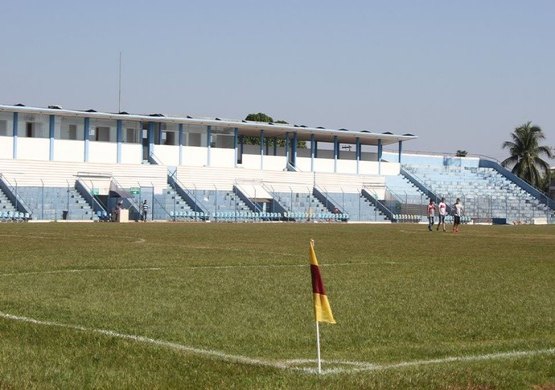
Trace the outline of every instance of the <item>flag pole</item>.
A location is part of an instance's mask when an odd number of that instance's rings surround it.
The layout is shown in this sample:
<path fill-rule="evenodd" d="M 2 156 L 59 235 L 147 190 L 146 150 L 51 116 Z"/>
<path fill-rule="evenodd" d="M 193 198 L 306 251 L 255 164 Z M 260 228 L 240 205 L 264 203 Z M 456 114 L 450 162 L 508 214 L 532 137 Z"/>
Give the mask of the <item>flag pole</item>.
<path fill-rule="evenodd" d="M 312 279 L 313 296 L 314 310 L 316 326 L 318 375 L 322 373 L 321 365 L 320 342 L 319 322 L 326 322 L 332 324 L 336 323 L 333 317 L 329 303 L 325 291 L 321 276 L 320 274 L 318 262 L 314 250 L 314 240 L 311 240 L 309 249 L 310 267 Z"/>
<path fill-rule="evenodd" d="M 317 358 L 318 370 L 318 374 L 321 374 L 321 364 L 320 345 L 320 340 L 319 323 L 320 322 L 316 321 L 316 325 L 317 343 Z"/>

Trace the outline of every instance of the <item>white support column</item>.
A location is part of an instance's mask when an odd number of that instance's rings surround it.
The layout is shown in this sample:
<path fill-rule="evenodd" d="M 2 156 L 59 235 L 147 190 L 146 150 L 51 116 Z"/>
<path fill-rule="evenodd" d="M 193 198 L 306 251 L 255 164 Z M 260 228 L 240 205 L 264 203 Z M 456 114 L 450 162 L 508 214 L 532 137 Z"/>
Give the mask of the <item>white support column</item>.
<path fill-rule="evenodd" d="M 311 134 L 310 142 L 311 154 L 311 172 L 314 172 L 315 146 L 315 138 L 314 134 Z"/>

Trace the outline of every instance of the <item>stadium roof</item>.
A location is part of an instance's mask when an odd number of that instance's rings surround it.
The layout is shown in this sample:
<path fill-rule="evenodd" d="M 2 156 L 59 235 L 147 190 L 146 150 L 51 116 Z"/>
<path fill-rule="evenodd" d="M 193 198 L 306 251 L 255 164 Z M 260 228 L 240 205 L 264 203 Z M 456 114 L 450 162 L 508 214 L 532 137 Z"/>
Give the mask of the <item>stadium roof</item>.
<path fill-rule="evenodd" d="M 340 143 L 356 143 L 357 137 L 363 145 L 378 145 L 378 141 L 381 140 L 382 145 L 394 144 L 400 141 L 409 141 L 418 137 L 408 133 L 399 135 L 388 132 L 376 132 L 365 130 L 331 129 L 320 127 L 310 127 L 302 125 L 296 125 L 276 123 L 271 123 L 215 118 L 196 118 L 191 116 L 181 117 L 166 116 L 162 114 L 130 114 L 126 112 L 116 113 L 103 113 L 92 109 L 84 110 L 67 110 L 57 106 L 51 106 L 47 108 L 29 107 L 19 104 L 17 105 L 0 105 L 0 112 L 22 112 L 32 114 L 54 115 L 68 117 L 87 117 L 97 119 L 119 120 L 149 122 L 182 124 L 230 128 L 238 128 L 241 135 L 250 136 L 260 136 L 260 130 L 264 130 L 265 137 L 282 137 L 287 133 L 297 133 L 298 140 L 309 140 L 313 134 L 316 141 L 323 142 L 333 142 L 335 135 Z"/>

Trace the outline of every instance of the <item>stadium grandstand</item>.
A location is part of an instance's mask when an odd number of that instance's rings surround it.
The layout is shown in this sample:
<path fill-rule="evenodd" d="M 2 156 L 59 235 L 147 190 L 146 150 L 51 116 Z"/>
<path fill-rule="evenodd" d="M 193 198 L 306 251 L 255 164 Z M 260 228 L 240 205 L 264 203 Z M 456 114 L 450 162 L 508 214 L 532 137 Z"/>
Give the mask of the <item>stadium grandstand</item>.
<path fill-rule="evenodd" d="M 165 221 L 258 222 L 269 221 L 310 222 L 372 222 L 381 223 L 426 221 L 426 205 L 431 197 L 437 202 L 443 196 L 450 205 L 459 197 L 465 206 L 464 223 L 555 223 L 555 202 L 489 158 L 403 153 L 403 144 L 417 137 L 411 134 L 338 129 L 216 118 L 172 117 L 161 114 L 137 115 L 125 113 L 105 113 L 92 110 L 67 110 L 57 106 L 42 108 L 19 105 L 0 105 L 0 221 L 109 221 L 120 204 L 128 211 L 130 219 L 139 220 L 144 199 L 150 204 L 149 220 Z M 247 144 L 246 137 L 259 139 L 257 145 Z"/>

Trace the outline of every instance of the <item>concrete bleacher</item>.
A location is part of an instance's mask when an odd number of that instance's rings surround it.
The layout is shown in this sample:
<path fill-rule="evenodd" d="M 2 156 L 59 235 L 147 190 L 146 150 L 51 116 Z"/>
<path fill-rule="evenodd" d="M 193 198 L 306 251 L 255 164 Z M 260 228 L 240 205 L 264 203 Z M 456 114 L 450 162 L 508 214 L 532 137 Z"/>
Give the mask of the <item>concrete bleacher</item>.
<path fill-rule="evenodd" d="M 0 222 L 9 221 L 13 220 L 13 219 L 16 214 L 17 210 L 8 198 L 4 192 L 0 189 Z"/>
<path fill-rule="evenodd" d="M 360 192 L 343 191 L 342 192 L 323 192 L 326 196 L 333 204 L 337 206 L 340 211 L 348 215 L 348 220 L 353 222 L 355 221 L 364 222 L 385 222 L 390 220 L 383 214 Z"/>
<path fill-rule="evenodd" d="M 14 212 L 15 210 L 14 206 L 2 190 L 0 188 L 0 211 L 7 212 L 9 211 Z"/>
<path fill-rule="evenodd" d="M 0 160 L 0 172 L 14 187 L 30 209 L 32 214 L 31 219 L 58 220 L 62 219 L 79 220 L 97 220 L 97 215 L 93 210 L 93 205 L 86 201 L 76 189 L 76 181 L 81 181 L 89 191 L 99 195 L 108 195 L 114 181 L 120 186 L 127 189 L 134 188 L 147 188 L 160 195 L 167 187 L 167 168 L 162 166 L 117 164 L 31 161 L 27 160 Z"/>
<path fill-rule="evenodd" d="M 64 219 L 77 220 L 93 220 L 97 218 L 91 207 L 76 190 L 73 163 L 50 163 L 31 161 L 0 160 L 0 172 L 9 181 L 19 197 L 23 200 L 30 213 L 30 218 L 37 220 L 60 220 Z"/>
<path fill-rule="evenodd" d="M 188 200 L 182 200 L 189 205 L 190 211 L 181 216 L 185 218 L 194 219 L 201 219 L 216 221 L 242 221 L 253 218 L 255 211 L 244 202 L 234 191 L 234 186 L 237 182 L 237 179 L 244 170 L 240 169 L 196 167 L 180 167 L 175 171 L 174 176 L 176 183 L 188 196 Z"/>
<path fill-rule="evenodd" d="M 353 175 L 320 174 L 316 175 L 317 189 L 324 194 L 326 198 L 332 205 L 332 207 L 336 207 L 343 213 L 348 214 L 348 221 L 384 222 L 389 221 L 387 217 L 380 212 L 362 193 L 363 189 L 372 195 L 376 200 L 383 199 L 386 193 L 385 176 Z"/>
<path fill-rule="evenodd" d="M 193 195 L 198 203 L 205 211 L 205 215 L 210 219 L 215 221 L 219 221 L 237 218 L 242 219 L 248 215 L 245 213 L 254 212 L 246 204 L 231 190 L 221 190 L 199 189 L 193 190 Z"/>
<path fill-rule="evenodd" d="M 200 215 L 193 214 L 193 210 L 187 203 L 178 193 L 173 187 L 169 186 L 168 187 L 163 194 L 154 195 L 154 201 L 162 207 L 154 207 L 152 219 L 161 220 L 168 219 L 174 221 L 178 221 L 193 220 Z"/>
<path fill-rule="evenodd" d="M 201 220 L 220 221 L 353 221 L 370 222 L 403 221 L 418 222 L 424 220 L 429 197 L 445 197 L 449 206 L 459 197 L 465 206 L 465 219 L 480 222 L 502 221 L 527 223 L 542 218 L 553 221 L 553 211 L 527 190 L 498 169 L 482 166 L 477 159 L 462 160 L 430 157 L 421 161 L 414 156 L 399 174 L 385 176 L 285 171 L 267 171 L 258 169 L 180 166 L 169 172 L 165 165 L 84 163 L 19 160 L 0 160 L 0 173 L 9 185 L 4 185 L 9 196 L 0 191 L 0 220 L 27 219 L 17 212 L 29 208 L 31 219 L 58 220 L 97 220 L 99 206 L 109 213 L 111 206 L 105 202 L 116 200 L 118 195 L 125 198 L 126 206 L 139 215 L 142 201 L 147 200 L 149 207 L 149 219 L 181 221 Z M 11 203 L 14 190 L 21 200 L 17 207 Z"/>
<path fill-rule="evenodd" d="M 445 197 L 447 204 L 454 204 L 456 198 L 460 198 L 464 206 L 466 216 L 478 222 L 490 222 L 495 219 L 504 220 L 508 223 L 519 221 L 530 223 L 534 218 L 545 217 L 550 210 L 534 197 L 516 184 L 507 179 L 491 168 L 473 167 L 431 166 L 407 165 L 406 169 L 439 196 Z"/>
<path fill-rule="evenodd" d="M 271 208 L 275 197 L 270 193 L 274 190 L 269 188 L 264 180 L 264 171 L 238 168 L 179 167 L 175 173 L 175 177 L 180 186 L 187 192 L 192 202 L 199 206 L 208 218 L 215 221 L 276 220 L 283 217 Z M 290 178 L 286 183 L 295 184 L 290 175 L 281 175 L 276 176 Z M 248 198 L 249 204 L 242 200 L 237 191 L 242 192 L 244 196 Z"/>
<path fill-rule="evenodd" d="M 383 191 L 385 180 L 383 176 L 341 174 L 283 171 L 269 171 L 239 168 L 192 167 L 178 167 L 175 173 L 181 182 L 197 189 L 219 189 L 232 188 L 235 184 L 248 183 L 256 183 L 263 184 L 277 192 L 285 192 L 298 189 L 303 191 L 316 185 L 332 190 L 347 187 L 371 187 Z"/>
<path fill-rule="evenodd" d="M 117 180 L 124 188 L 143 187 L 155 188 L 158 193 L 167 187 L 167 170 L 166 166 L 148 165 L 122 164 L 88 163 L 64 162 L 52 162 L 25 160 L 0 160 L 0 172 L 13 183 L 24 186 L 35 186 L 62 187 L 70 185 L 78 179 L 85 181 L 90 187 L 105 191 L 109 190 L 109 183 L 112 178 Z"/>
<path fill-rule="evenodd" d="M 368 188 L 381 196 L 385 193 L 384 178 L 380 176 L 301 172 L 252 170 L 240 168 L 178 167 L 176 173 L 176 177 L 181 185 L 197 198 L 204 200 L 205 194 L 213 192 L 224 194 L 231 198 L 234 187 L 238 189 L 254 203 L 261 207 L 251 211 L 262 215 L 262 219 L 275 219 L 278 208 L 283 219 L 300 221 L 315 220 L 350 220 L 352 214 L 357 221 L 364 220 L 384 220 L 383 216 L 360 195 L 361 188 Z M 351 202 L 346 202 L 340 208 L 340 213 L 334 213 L 332 202 L 323 202 L 314 195 L 315 186 L 322 189 L 326 194 L 339 193 L 353 193 L 357 195 L 362 206 L 363 212 L 359 212 L 359 206 L 350 208 Z M 211 207 L 215 204 L 225 204 L 225 199 L 211 197 L 211 200 L 202 204 L 205 209 Z"/>
<path fill-rule="evenodd" d="M 77 191 L 74 187 L 44 187 L 20 186 L 18 189 L 19 194 L 25 201 L 27 206 L 31 207 L 31 215 L 33 219 L 46 220 L 60 220 L 64 219 L 71 220 L 94 220 L 96 217 L 91 207 Z"/>
<path fill-rule="evenodd" d="M 333 219 L 340 220 L 348 220 L 348 215 L 335 216 L 324 204 L 315 197 L 309 189 L 305 192 L 291 189 L 289 192 L 273 192 L 272 194 L 276 202 L 285 209 L 284 217 L 289 220 L 301 221 L 322 220 L 329 220 Z"/>
<path fill-rule="evenodd" d="M 383 203 L 392 213 L 403 216 L 397 219 L 415 222 L 426 220 L 427 205 L 429 201 L 429 197 L 424 194 L 420 189 L 404 176 L 400 174 L 401 175 L 389 176 L 386 177 L 386 193 L 384 197 Z"/>

